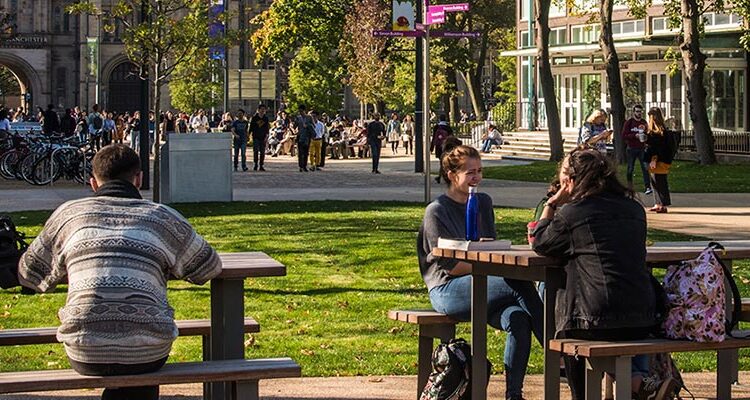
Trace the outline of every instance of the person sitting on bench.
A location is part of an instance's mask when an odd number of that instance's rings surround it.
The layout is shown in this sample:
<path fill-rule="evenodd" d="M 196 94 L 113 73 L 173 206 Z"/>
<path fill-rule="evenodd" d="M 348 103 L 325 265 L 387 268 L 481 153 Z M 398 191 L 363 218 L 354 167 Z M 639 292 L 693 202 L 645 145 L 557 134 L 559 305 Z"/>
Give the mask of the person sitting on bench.
<path fill-rule="evenodd" d="M 167 206 L 142 199 L 139 192 L 142 176 L 139 156 L 121 143 L 103 147 L 93 159 L 93 177 L 90 182 L 95 196 L 66 202 L 54 212 L 22 258 L 19 267 L 19 280 L 23 286 L 42 292 L 51 291 L 67 278 L 68 294 L 65 306 L 58 312 L 61 322 L 56 338 L 63 343 L 72 368 L 82 375 L 102 376 L 147 373 L 160 369 L 166 361 L 178 332 L 174 320 L 174 310 L 168 305 L 166 282 L 171 277 L 184 279 L 196 284 L 203 284 L 220 273 L 222 266 L 219 256 L 178 212 Z M 101 399 L 159 399 L 159 386 L 105 389 Z"/>
<path fill-rule="evenodd" d="M 604 153 L 593 149 L 575 149 L 564 159 L 559 169 L 560 188 L 547 202 L 537 226 L 533 231 L 533 250 L 542 255 L 561 259 L 565 261 L 566 285 L 557 294 L 556 319 L 556 337 L 589 340 L 617 341 L 646 339 L 657 323 L 655 296 L 646 264 L 646 236 L 647 224 L 644 208 L 634 197 L 634 192 L 617 179 L 617 170 Z M 668 398 L 679 383 L 671 377 L 663 380 L 649 376 L 649 360 L 647 356 L 634 356 L 632 362 L 632 389 L 636 399 L 662 400 Z M 565 356 L 566 375 L 574 400 L 585 400 L 585 359 Z"/>
<path fill-rule="evenodd" d="M 431 251 L 437 246 L 438 238 L 463 238 L 466 234 L 465 213 L 470 187 L 478 185 L 482 179 L 482 165 L 479 152 L 473 147 L 461 145 L 454 147 L 459 140 L 449 138 L 445 142 L 440 172 L 447 186 L 446 192 L 427 206 L 417 240 L 417 252 L 420 270 L 428 290 L 431 303 L 435 310 L 461 321 L 469 321 L 471 308 L 471 264 L 434 256 Z M 506 387 L 505 400 L 522 400 L 523 383 L 529 359 L 532 333 L 543 344 L 543 308 L 541 300 L 531 282 L 514 280 L 490 275 L 487 279 L 487 300 L 488 324 L 507 333 L 503 360 L 506 373 Z M 494 210 L 490 196 L 479 193 L 479 237 L 496 238 Z"/>

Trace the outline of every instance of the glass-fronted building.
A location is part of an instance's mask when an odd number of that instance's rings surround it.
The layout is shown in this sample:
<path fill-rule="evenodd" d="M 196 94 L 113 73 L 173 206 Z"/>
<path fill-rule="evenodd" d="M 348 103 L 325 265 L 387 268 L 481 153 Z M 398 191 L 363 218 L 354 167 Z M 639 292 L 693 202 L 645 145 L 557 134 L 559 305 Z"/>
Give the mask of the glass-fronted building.
<path fill-rule="evenodd" d="M 678 51 L 677 30 L 669 29 L 661 1 L 655 0 L 644 19 L 633 19 L 625 6 L 615 6 L 612 29 L 619 57 L 626 108 L 639 103 L 647 108 L 658 106 L 675 125 L 686 129 L 690 127 L 687 94 L 679 52 L 677 54 L 678 71 L 672 75 L 667 70 L 672 62 L 664 59 L 669 51 Z M 576 16 L 553 4 L 550 14 L 550 56 L 563 132 L 577 131 L 588 114 L 596 108 L 609 108 L 610 101 L 607 91 L 605 67 L 598 42 L 601 25 L 591 22 L 590 15 Z M 742 21 L 737 14 L 705 13 L 705 35 L 701 40 L 702 50 L 708 57 L 704 81 L 708 92 L 707 101 L 709 118 L 714 129 L 736 131 L 750 131 L 748 111 L 748 54 L 739 44 Z M 517 56 L 517 128 L 527 130 L 531 125 L 542 130 L 546 127 L 544 101 L 537 77 L 535 32 L 529 30 L 530 0 L 517 0 L 517 50 L 504 52 L 503 56 Z M 532 106 L 536 96 L 537 107 Z"/>

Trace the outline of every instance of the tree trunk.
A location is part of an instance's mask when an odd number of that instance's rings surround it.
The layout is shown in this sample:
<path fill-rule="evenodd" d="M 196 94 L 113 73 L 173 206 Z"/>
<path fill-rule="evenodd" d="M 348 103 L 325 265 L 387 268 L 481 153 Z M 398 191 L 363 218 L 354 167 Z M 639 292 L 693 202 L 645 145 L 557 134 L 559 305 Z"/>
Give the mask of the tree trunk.
<path fill-rule="evenodd" d="M 460 72 L 461 77 L 462 77 L 466 84 L 468 92 L 472 105 L 473 110 L 478 119 L 484 119 L 483 95 L 481 91 L 481 86 L 476 84 L 474 79 L 474 75 L 469 71 L 464 72 Z"/>
<path fill-rule="evenodd" d="M 706 165 L 713 164 L 717 162 L 714 150 L 714 141 L 707 113 L 706 101 L 707 93 L 705 89 L 703 79 L 706 66 L 706 57 L 700 50 L 700 41 L 699 23 L 701 16 L 701 4 L 696 0 L 682 0 L 681 8 L 683 31 L 683 40 L 680 46 L 684 69 L 689 105 L 689 114 L 692 122 L 696 146 L 700 164 Z"/>
<path fill-rule="evenodd" d="M 600 11 L 601 33 L 599 40 L 606 66 L 608 91 L 609 91 L 611 102 L 612 126 L 616 160 L 619 163 L 624 163 L 626 159 L 626 147 L 621 133 L 625 120 L 625 110 L 620 71 L 619 59 L 615 47 L 612 35 L 612 13 L 614 0 L 600 0 Z"/>
<path fill-rule="evenodd" d="M 161 123 L 159 123 L 161 90 L 161 83 L 159 67 L 155 65 L 154 70 L 154 79 L 153 83 L 154 97 L 154 103 L 152 109 L 155 121 L 154 126 L 154 139 L 153 150 L 154 154 L 153 175 L 152 198 L 154 202 L 159 203 L 160 201 L 160 148 Z M 146 117 L 147 122 L 148 124 L 148 117 Z"/>
<path fill-rule="evenodd" d="M 458 100 L 456 94 L 458 88 L 457 83 L 457 71 L 451 67 L 446 69 L 446 76 L 448 84 L 451 89 L 447 97 L 447 107 L 448 117 L 449 124 L 454 125 L 458 122 Z"/>
<path fill-rule="evenodd" d="M 554 79 L 552 74 L 549 53 L 549 35 L 550 31 L 548 18 L 551 0 L 534 0 L 536 11 L 537 64 L 539 67 L 539 78 L 545 103 L 550 145 L 550 161 L 558 161 L 562 160 L 564 151 L 562 138 L 560 118 L 554 84 Z"/>

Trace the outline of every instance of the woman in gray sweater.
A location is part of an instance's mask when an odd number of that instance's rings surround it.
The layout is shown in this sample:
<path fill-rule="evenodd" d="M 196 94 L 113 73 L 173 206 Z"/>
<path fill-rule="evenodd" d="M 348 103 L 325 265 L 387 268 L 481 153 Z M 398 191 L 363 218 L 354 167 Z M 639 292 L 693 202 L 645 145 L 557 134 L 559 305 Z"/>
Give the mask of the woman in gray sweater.
<path fill-rule="evenodd" d="M 445 149 L 441 163 L 441 175 L 447 186 L 447 192 L 428 205 L 417 240 L 417 250 L 421 274 L 429 291 L 429 296 L 434 309 L 460 320 L 469 321 L 471 306 L 471 264 L 432 256 L 432 250 L 437 244 L 438 238 L 465 238 L 465 209 L 470 186 L 476 186 L 482 181 L 482 169 L 480 155 L 474 147 L 458 146 L 452 149 Z M 496 277 L 488 277 L 488 323 L 493 327 L 507 332 L 504 355 L 504 365 L 506 372 L 506 399 L 515 400 L 522 399 L 523 382 L 529 358 L 532 331 L 541 344 L 543 328 L 542 321 L 543 309 L 541 300 L 531 283 Z M 480 213 L 479 237 L 496 237 L 495 221 L 491 198 L 487 194 L 479 193 Z"/>

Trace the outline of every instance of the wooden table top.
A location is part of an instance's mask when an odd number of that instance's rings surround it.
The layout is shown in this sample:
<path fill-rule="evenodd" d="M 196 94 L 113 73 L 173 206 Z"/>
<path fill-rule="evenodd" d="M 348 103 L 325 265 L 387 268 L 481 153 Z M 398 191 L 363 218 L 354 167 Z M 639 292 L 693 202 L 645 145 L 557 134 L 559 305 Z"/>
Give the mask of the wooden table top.
<path fill-rule="evenodd" d="M 239 252 L 237 253 L 219 253 L 223 265 L 222 270 L 218 277 L 226 279 L 261 277 L 286 276 L 286 267 L 263 252 Z"/>
<path fill-rule="evenodd" d="M 476 261 L 493 264 L 524 267 L 537 266 L 545 266 L 561 264 L 557 259 L 539 255 L 532 251 L 528 245 L 514 245 L 510 250 L 492 251 L 464 251 L 438 248 L 434 248 L 432 254 L 436 256 L 456 259 L 469 262 Z M 705 247 L 701 245 L 697 246 L 690 242 L 685 242 L 680 246 L 676 246 L 673 242 L 666 246 L 657 245 L 647 247 L 647 253 L 646 262 L 651 263 L 676 262 L 697 257 Z M 725 252 L 719 252 L 720 257 L 725 260 L 750 258 L 750 246 L 735 244 L 725 244 Z"/>

